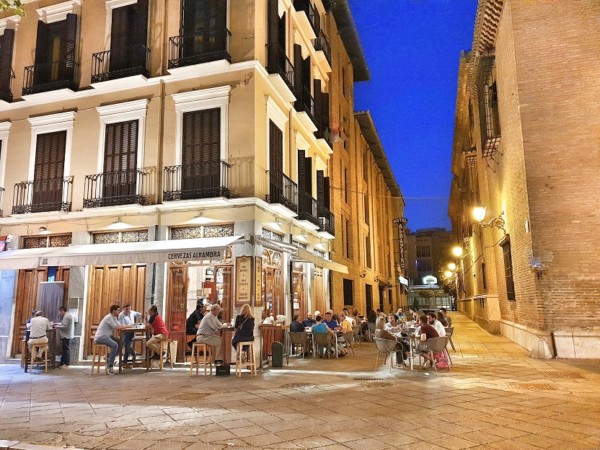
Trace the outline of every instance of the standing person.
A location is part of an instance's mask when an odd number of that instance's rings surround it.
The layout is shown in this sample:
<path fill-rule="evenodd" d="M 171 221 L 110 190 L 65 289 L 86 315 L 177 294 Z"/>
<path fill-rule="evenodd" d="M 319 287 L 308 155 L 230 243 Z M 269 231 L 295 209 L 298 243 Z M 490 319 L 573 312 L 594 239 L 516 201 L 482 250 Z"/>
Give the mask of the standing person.
<path fill-rule="evenodd" d="M 200 343 L 204 343 L 215 347 L 215 364 L 219 365 L 223 363 L 224 352 L 223 345 L 223 341 L 220 335 L 220 330 L 223 326 L 221 322 L 217 319 L 221 309 L 220 305 L 215 304 L 210 307 L 209 311 L 203 318 L 198 329 L 196 341 Z"/>
<path fill-rule="evenodd" d="M 58 327 L 60 336 L 62 349 L 62 354 L 58 368 L 68 368 L 70 364 L 70 341 L 74 336 L 74 317 L 69 313 L 65 307 L 61 306 L 58 311 L 62 319 L 60 324 L 56 328 Z"/>
<path fill-rule="evenodd" d="M 47 331 L 51 329 L 50 323 L 46 317 L 43 317 L 43 312 L 39 310 L 35 312 L 35 316 L 30 319 L 30 332 L 29 339 L 27 342 L 30 354 L 33 345 L 42 344 L 48 344 Z M 38 352 L 34 357 L 39 359 L 42 355 Z"/>
<path fill-rule="evenodd" d="M 117 338 L 113 335 L 115 331 L 125 327 L 119 324 L 118 319 L 120 311 L 120 305 L 112 304 L 108 314 L 103 318 L 98 327 L 94 339 L 94 344 L 104 345 L 110 348 L 110 352 L 107 360 L 108 372 L 110 374 L 114 374 L 113 369 L 114 363 L 119 347 Z"/>
<path fill-rule="evenodd" d="M 203 318 L 205 314 L 205 306 L 203 300 L 198 300 L 197 303 L 196 308 L 189 316 L 186 321 L 186 335 L 194 335 L 194 339 L 187 343 L 190 349 L 195 341 L 199 323 Z"/>
<path fill-rule="evenodd" d="M 121 325 L 128 326 L 128 327 L 134 325 L 136 321 L 142 319 L 142 314 L 138 312 L 132 310 L 130 304 L 126 304 L 123 308 L 122 312 L 118 315 L 118 321 Z M 129 355 L 132 357 L 132 363 L 135 362 L 136 354 L 133 348 L 133 342 L 135 337 L 135 333 L 128 333 L 124 335 L 124 343 L 125 349 L 124 360 L 124 364 L 128 364 Z"/>
<path fill-rule="evenodd" d="M 240 314 L 236 317 L 235 324 L 235 334 L 231 343 L 233 348 L 237 350 L 237 346 L 238 342 L 245 342 L 254 341 L 254 329 L 255 321 L 251 311 L 250 305 L 244 304 L 241 309 Z"/>
<path fill-rule="evenodd" d="M 146 342 L 146 348 L 153 352 L 152 359 L 160 359 L 160 342 L 168 337 L 168 331 L 162 318 L 158 313 L 157 305 L 152 305 L 148 310 L 148 323 L 145 327 L 152 331 L 152 337 Z"/>

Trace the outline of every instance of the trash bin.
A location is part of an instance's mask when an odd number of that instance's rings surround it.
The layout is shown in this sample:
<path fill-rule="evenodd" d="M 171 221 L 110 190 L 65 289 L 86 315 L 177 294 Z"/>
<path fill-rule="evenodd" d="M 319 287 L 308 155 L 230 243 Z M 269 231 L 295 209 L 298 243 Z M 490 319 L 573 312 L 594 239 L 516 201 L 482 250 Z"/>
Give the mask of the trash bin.
<path fill-rule="evenodd" d="M 272 344 L 272 367 L 276 367 L 280 368 L 283 367 L 283 345 L 281 342 L 275 341 Z"/>

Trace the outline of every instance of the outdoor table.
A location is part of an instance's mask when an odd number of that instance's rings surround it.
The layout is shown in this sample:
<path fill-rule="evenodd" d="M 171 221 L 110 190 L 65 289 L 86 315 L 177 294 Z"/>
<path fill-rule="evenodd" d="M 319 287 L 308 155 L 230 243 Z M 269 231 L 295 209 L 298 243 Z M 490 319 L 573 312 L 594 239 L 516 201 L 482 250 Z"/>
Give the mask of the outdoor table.
<path fill-rule="evenodd" d="M 146 350 L 146 342 L 149 337 L 149 332 L 144 324 L 139 324 L 126 327 L 119 330 L 119 346 L 118 350 L 119 362 L 119 374 L 122 370 L 124 359 L 124 355 L 125 347 L 124 343 L 126 335 L 134 334 L 134 340 L 136 334 L 142 334 L 142 350 L 145 355 L 145 361 L 146 369 L 148 369 L 149 364 L 148 357 L 148 353 Z M 135 359 L 132 364 L 135 368 Z"/>
<path fill-rule="evenodd" d="M 418 348 L 419 336 L 417 336 L 413 333 L 410 333 L 403 335 L 400 333 L 394 333 L 394 335 L 398 341 L 402 339 L 408 340 L 409 346 L 409 353 L 410 369 L 414 371 L 414 350 Z"/>

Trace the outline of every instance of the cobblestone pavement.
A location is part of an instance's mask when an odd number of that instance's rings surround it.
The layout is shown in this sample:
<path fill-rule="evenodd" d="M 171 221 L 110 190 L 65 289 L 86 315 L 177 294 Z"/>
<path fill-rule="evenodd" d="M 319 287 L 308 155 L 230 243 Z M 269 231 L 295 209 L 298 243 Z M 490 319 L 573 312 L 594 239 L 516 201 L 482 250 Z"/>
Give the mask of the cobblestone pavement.
<path fill-rule="evenodd" d="M 337 359 L 292 358 L 284 369 L 263 369 L 256 378 L 244 373 L 243 378 L 191 376 L 185 367 L 158 371 L 129 370 L 115 376 L 91 375 L 89 367 L 24 374 L 18 365 L 0 365 L 0 448 L 38 449 L 44 446 L 107 449 L 171 449 L 278 448 L 378 449 L 388 448 L 439 449 L 486 448 L 493 449 L 600 448 L 600 364 L 596 361 L 531 359 L 525 350 L 502 337 L 490 335 L 462 315 L 454 313 L 456 353 L 451 351 L 453 369 L 439 372 L 390 368 L 381 364 L 375 369 L 375 349 L 372 343 L 356 345 L 356 356 Z"/>

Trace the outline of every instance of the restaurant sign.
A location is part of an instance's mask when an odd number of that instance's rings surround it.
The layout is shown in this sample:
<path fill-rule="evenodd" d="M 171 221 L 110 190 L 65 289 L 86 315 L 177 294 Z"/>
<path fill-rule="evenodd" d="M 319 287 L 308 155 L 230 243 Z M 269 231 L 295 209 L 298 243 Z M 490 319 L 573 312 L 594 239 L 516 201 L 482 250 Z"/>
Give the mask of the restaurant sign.
<path fill-rule="evenodd" d="M 224 259 L 222 249 L 209 249 L 205 250 L 195 250 L 181 251 L 181 250 L 168 253 L 166 258 L 170 261 L 180 261 L 195 260 L 218 259 Z"/>

